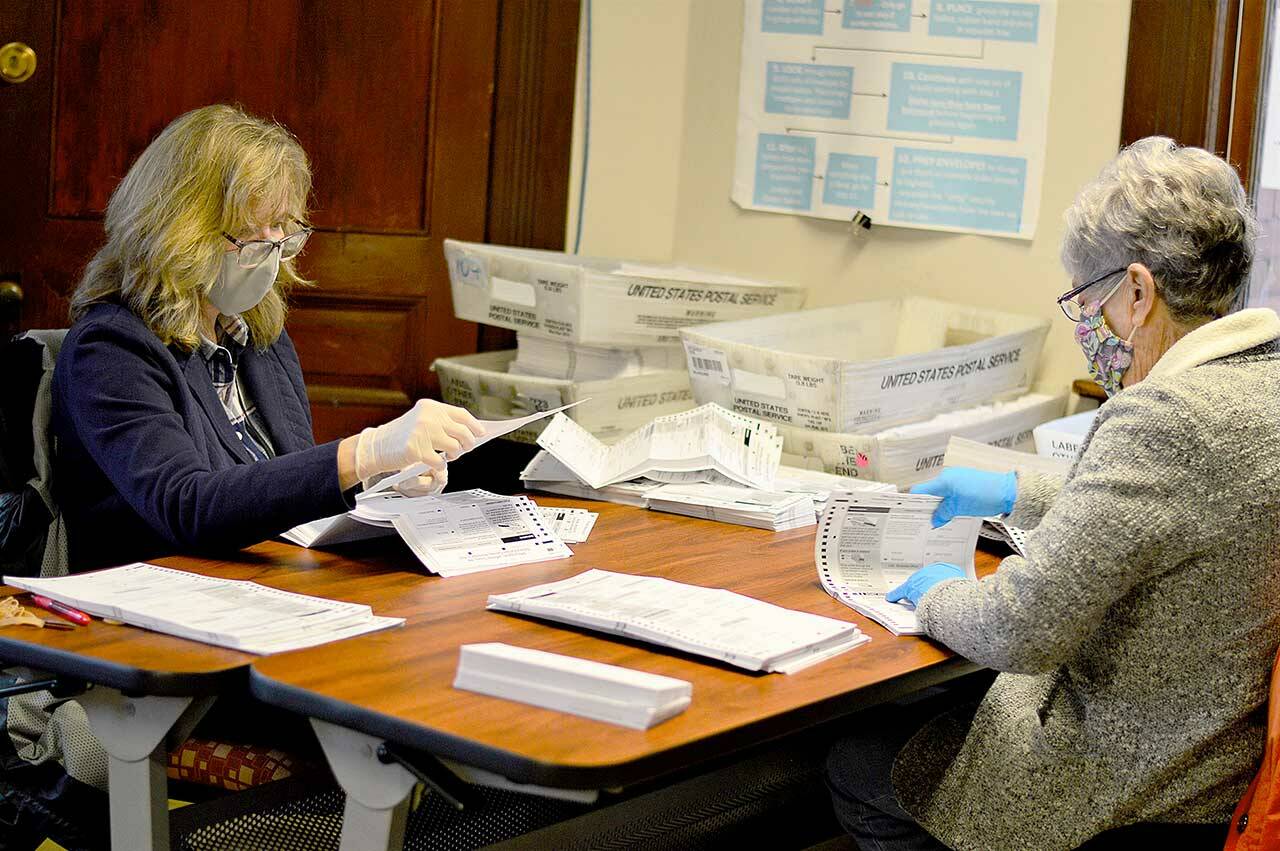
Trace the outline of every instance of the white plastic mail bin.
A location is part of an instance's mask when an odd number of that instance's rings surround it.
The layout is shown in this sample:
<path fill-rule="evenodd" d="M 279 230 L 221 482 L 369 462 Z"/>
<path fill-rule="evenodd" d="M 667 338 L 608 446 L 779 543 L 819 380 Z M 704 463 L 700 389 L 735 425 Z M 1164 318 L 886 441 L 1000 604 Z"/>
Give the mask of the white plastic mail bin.
<path fill-rule="evenodd" d="M 516 355 L 514 349 L 436 359 L 431 368 L 439 375 L 443 401 L 466 409 L 481 419 L 506 419 L 550 409 L 584 399 L 591 400 L 564 412 L 601 440 L 609 441 L 622 437 L 657 416 L 679 412 L 695 407 L 686 371 L 664 370 L 602 381 L 574 381 L 508 373 L 507 368 Z M 507 438 L 532 444 L 549 420 L 541 420 L 509 434 Z"/>
<path fill-rule="evenodd" d="M 925 421 L 891 428 L 871 435 L 834 433 L 782 425 L 778 430 L 784 439 L 782 461 L 783 465 L 822 470 L 829 473 L 890 483 L 902 489 L 934 476 L 941 470 L 948 441 L 954 435 L 989 444 L 1030 453 L 1034 451 L 1033 429 L 1037 426 L 1060 416 L 1066 408 L 1066 397 L 1028 394 L 1017 399 L 946 413 Z"/>
<path fill-rule="evenodd" d="M 1047 457 L 1057 458 L 1074 462 L 1079 455 L 1085 438 L 1097 415 L 1097 409 L 1094 409 L 1045 423 L 1035 429 L 1034 436 L 1037 454 Z"/>
<path fill-rule="evenodd" d="M 908 298 L 843 305 L 764 318 L 681 329 L 696 402 L 713 402 L 748 415 L 812 429 L 848 433 L 873 433 L 891 425 L 923 420 L 942 412 L 1024 393 L 1032 382 L 1049 325 L 1049 320 L 921 298 Z"/>
<path fill-rule="evenodd" d="M 564 253 L 445 240 L 444 249 L 450 276 L 456 317 L 564 341 L 601 346 L 649 346 L 679 342 L 678 329 L 686 326 L 755 317 L 796 310 L 804 305 L 804 288 L 763 283 L 742 278 L 670 265 L 643 265 L 615 259 L 583 257 Z"/>

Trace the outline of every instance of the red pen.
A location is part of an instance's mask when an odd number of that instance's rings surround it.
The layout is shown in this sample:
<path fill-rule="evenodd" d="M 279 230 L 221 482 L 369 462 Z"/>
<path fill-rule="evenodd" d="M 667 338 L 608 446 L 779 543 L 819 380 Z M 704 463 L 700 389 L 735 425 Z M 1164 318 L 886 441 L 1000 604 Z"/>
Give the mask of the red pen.
<path fill-rule="evenodd" d="M 74 623 L 84 626 L 91 622 L 90 615 L 41 595 L 32 595 L 31 600 L 35 606 L 58 615 Z"/>

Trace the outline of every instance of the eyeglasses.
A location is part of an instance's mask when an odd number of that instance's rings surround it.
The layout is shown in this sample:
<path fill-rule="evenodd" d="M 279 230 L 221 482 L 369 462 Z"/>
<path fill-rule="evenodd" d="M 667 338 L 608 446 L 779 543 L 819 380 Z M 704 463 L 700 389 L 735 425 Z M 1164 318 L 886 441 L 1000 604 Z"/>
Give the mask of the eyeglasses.
<path fill-rule="evenodd" d="M 225 232 L 221 235 L 238 248 L 238 264 L 240 268 L 250 269 L 259 266 L 269 258 L 272 251 L 279 248 L 281 260 L 291 259 L 301 252 L 313 230 L 310 226 L 277 240 L 256 240 L 242 241 Z"/>
<path fill-rule="evenodd" d="M 1070 290 L 1057 298 L 1057 302 L 1066 317 L 1074 322 L 1079 323 L 1082 319 L 1083 306 L 1076 299 L 1091 287 L 1121 272 L 1126 271 L 1128 267 L 1126 266 L 1108 272 L 1104 274 Z M 1098 303 L 1104 303 L 1114 291 L 1106 296 Z"/>

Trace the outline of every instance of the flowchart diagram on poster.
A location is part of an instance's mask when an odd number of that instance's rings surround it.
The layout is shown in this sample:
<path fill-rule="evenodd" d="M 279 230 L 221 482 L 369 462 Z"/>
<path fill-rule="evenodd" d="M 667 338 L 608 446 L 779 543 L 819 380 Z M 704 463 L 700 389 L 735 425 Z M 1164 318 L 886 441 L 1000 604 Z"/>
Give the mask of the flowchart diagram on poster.
<path fill-rule="evenodd" d="M 1000 2 L 993 0 L 745 0 L 738 139 L 733 199 L 748 209 L 847 220 L 860 211 L 878 224 L 1029 239 L 1034 235 L 1044 166 L 1056 1 Z"/>

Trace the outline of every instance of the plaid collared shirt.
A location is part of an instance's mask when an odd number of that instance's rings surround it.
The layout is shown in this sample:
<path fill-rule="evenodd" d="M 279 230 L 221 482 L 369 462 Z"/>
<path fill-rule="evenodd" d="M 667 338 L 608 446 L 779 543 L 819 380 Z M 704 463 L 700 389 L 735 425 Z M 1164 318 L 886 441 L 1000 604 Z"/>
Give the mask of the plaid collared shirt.
<path fill-rule="evenodd" d="M 275 456 L 271 442 L 252 401 L 246 394 L 236 363 L 250 341 L 247 324 L 237 315 L 219 315 L 217 322 L 218 344 L 202 337 L 199 350 L 209 367 L 215 391 L 220 399 L 235 433 L 256 462 Z"/>

